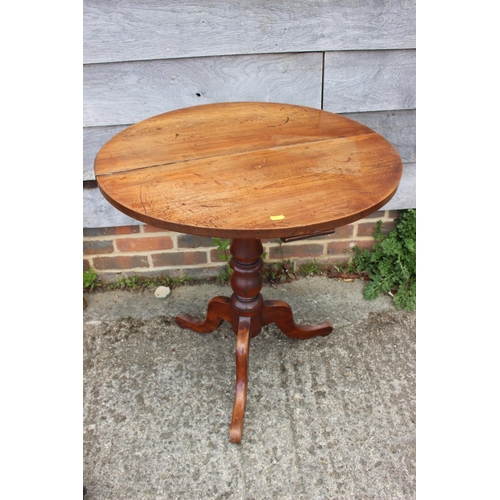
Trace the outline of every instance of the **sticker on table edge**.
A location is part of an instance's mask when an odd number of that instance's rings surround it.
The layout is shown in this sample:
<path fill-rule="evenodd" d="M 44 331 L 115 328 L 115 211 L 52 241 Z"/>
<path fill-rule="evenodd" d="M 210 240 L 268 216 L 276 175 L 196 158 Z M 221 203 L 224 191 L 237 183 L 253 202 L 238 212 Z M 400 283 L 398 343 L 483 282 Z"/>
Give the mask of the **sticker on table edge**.
<path fill-rule="evenodd" d="M 286 218 L 285 217 L 284 215 L 274 215 L 270 216 L 270 219 L 274 221 L 282 220 Z"/>

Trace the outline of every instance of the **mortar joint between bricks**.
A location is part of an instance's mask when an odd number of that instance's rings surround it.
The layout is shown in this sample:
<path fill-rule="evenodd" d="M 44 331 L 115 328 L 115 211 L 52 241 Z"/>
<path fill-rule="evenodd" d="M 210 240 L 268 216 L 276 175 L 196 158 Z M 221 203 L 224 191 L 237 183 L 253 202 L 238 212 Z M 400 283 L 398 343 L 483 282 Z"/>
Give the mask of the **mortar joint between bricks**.
<path fill-rule="evenodd" d="M 95 236 L 85 236 L 83 237 L 83 241 L 105 241 L 114 240 L 116 237 L 116 235 L 99 235 Z"/>

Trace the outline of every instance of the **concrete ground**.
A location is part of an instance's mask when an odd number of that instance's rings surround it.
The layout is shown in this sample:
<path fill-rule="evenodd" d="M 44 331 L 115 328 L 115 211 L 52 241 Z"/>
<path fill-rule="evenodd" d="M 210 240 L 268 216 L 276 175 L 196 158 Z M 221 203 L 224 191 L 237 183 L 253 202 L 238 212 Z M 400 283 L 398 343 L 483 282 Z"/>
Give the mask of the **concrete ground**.
<path fill-rule="evenodd" d="M 263 298 L 285 300 L 292 306 L 297 324 L 329 319 L 335 326 L 331 335 L 307 340 L 290 340 L 273 325 L 264 328 L 261 334 L 251 341 L 248 397 L 241 445 L 228 442 L 234 392 L 235 362 L 235 336 L 226 322 L 213 334 L 203 335 L 178 328 L 173 318 L 180 310 L 203 318 L 208 300 L 214 295 L 230 295 L 230 287 L 211 284 L 178 287 L 168 299 L 156 299 L 153 292 L 103 292 L 86 295 L 88 306 L 83 314 L 84 356 L 84 485 L 87 489 L 86 500 L 197 499 L 288 499 L 292 500 L 347 499 L 414 499 L 416 495 L 415 446 L 415 313 L 396 311 L 389 296 L 369 302 L 362 298 L 363 283 L 313 277 L 275 286 L 263 286 Z"/>

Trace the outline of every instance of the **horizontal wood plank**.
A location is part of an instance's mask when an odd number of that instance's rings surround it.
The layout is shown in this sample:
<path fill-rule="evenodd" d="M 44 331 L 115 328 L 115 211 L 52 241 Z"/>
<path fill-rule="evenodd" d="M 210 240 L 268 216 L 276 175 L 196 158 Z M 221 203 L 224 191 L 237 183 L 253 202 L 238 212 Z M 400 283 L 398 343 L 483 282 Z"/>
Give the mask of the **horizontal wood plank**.
<path fill-rule="evenodd" d="M 97 188 L 83 189 L 83 228 L 115 227 L 140 224 L 138 221 L 126 215 L 112 206 L 102 195 L 99 189 Z"/>
<path fill-rule="evenodd" d="M 393 198 L 384 206 L 379 210 L 398 210 L 412 208 L 416 208 L 416 163 L 403 164 L 403 175 L 397 191 Z"/>
<path fill-rule="evenodd" d="M 105 143 L 115 135 L 126 127 L 126 125 L 118 125 L 120 126 L 98 127 L 89 127 L 83 129 L 83 181 L 91 180 L 95 179 L 94 168 L 94 161 L 98 152 Z"/>
<path fill-rule="evenodd" d="M 304 105 L 317 108 L 321 106 L 322 53 L 305 53 L 301 54 L 283 54 L 236 56 L 167 60 L 90 65 L 84 66 L 84 126 L 103 126 L 131 124 L 170 110 L 202 104 L 220 102 L 249 101 L 270 101 Z"/>
<path fill-rule="evenodd" d="M 357 113 L 343 113 L 343 115 L 365 125 L 381 135 L 393 145 L 400 155 L 404 163 L 414 163 L 416 160 L 416 110 L 395 110 L 388 111 Z"/>
<path fill-rule="evenodd" d="M 225 55 L 323 51 L 415 48 L 416 28 L 416 0 L 375 0 L 368 2 L 355 2 L 343 0 L 316 0 L 310 3 L 299 0 L 279 0 L 271 2 L 264 0 L 233 0 L 229 1 L 207 0 L 200 2 L 181 0 L 143 0 L 139 2 L 135 0 L 83 0 L 83 63 L 93 63 Z"/>
<path fill-rule="evenodd" d="M 412 109 L 416 108 L 416 50 L 399 50 L 381 51 L 330 52 L 325 54 L 324 97 L 323 102 L 324 109 L 337 113 L 389 110 Z"/>

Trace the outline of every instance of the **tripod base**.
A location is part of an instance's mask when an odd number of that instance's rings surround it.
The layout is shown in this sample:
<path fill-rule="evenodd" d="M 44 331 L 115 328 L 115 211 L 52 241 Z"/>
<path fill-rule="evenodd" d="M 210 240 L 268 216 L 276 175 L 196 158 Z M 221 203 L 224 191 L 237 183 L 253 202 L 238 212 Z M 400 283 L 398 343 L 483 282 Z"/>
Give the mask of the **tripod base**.
<path fill-rule="evenodd" d="M 231 277 L 231 285 L 233 292 L 232 297 L 216 296 L 209 301 L 205 320 L 197 319 L 187 314 L 181 313 L 176 316 L 176 322 L 182 327 L 203 334 L 214 332 L 225 321 L 231 324 L 236 337 L 236 384 L 234 405 L 230 429 L 230 442 L 240 443 L 242 438 L 243 422 L 246 403 L 247 391 L 250 339 L 261 332 L 262 327 L 274 322 L 286 336 L 297 339 L 307 339 L 318 336 L 327 336 L 334 328 L 328 320 L 310 325 L 297 325 L 294 321 L 291 307 L 286 302 L 275 300 L 264 301 L 260 292 L 262 285 L 261 269 L 263 264 L 261 257 L 263 248 L 260 240 L 234 239 L 231 245 L 232 258 L 230 264 L 234 272 Z"/>

